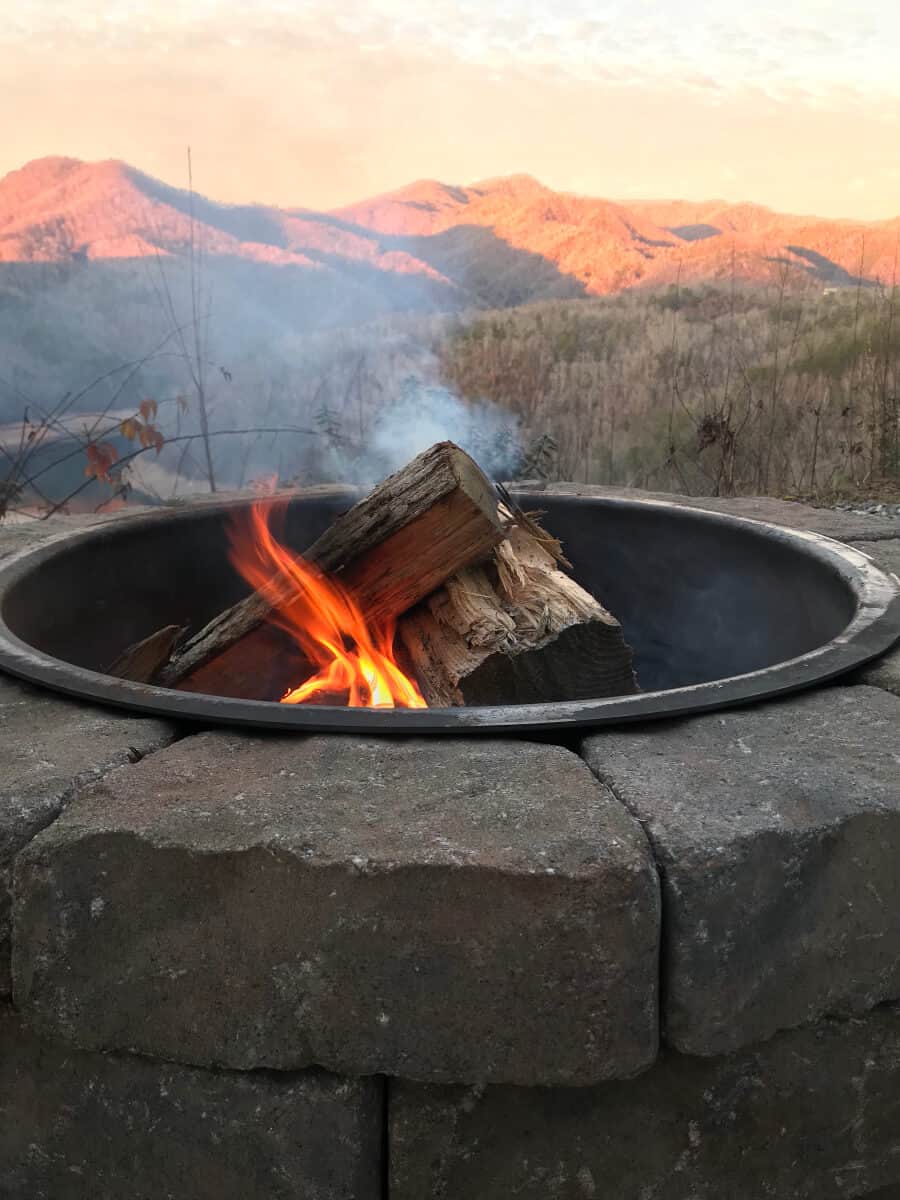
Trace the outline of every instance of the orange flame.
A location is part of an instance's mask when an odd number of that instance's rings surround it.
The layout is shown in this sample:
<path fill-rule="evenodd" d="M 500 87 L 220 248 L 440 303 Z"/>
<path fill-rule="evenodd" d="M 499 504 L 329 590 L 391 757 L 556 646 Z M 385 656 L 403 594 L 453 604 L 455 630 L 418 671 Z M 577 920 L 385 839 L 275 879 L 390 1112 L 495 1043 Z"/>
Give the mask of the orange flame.
<path fill-rule="evenodd" d="M 347 694 L 346 705 L 353 707 L 428 707 L 415 682 L 402 671 L 394 657 L 395 622 L 371 629 L 355 600 L 333 579 L 279 542 L 272 532 L 270 516 L 283 514 L 285 505 L 262 500 L 234 518 L 229 530 L 232 563 L 246 581 L 273 607 L 272 620 L 293 638 L 305 659 L 317 669 L 314 675 L 282 696 L 281 703 L 302 703 L 319 696 Z"/>

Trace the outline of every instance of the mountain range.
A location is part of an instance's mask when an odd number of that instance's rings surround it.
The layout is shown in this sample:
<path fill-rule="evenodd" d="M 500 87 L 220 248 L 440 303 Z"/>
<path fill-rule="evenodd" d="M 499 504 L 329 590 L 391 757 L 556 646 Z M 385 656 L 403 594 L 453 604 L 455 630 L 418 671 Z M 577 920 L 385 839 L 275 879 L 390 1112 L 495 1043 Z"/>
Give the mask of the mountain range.
<path fill-rule="evenodd" d="M 120 161 L 89 163 L 65 156 L 35 160 L 0 179 L 0 421 L 18 419 L 27 398 L 44 401 L 138 360 L 146 360 L 137 387 L 156 394 L 177 386 L 177 358 L 186 359 L 180 331 L 201 326 L 204 355 L 228 368 L 245 393 L 280 377 L 283 391 L 291 389 L 290 372 L 307 371 L 309 335 L 359 325 L 393 313 L 434 314 L 594 296 L 703 280 L 763 283 L 783 277 L 790 287 L 850 287 L 894 278 L 900 221 L 858 222 L 780 214 L 759 205 L 680 201 L 613 201 L 557 192 L 524 174 L 458 186 L 427 180 L 329 212 L 215 202 L 196 191 L 175 188 Z M 77 405 L 110 401 L 110 389 Z"/>
<path fill-rule="evenodd" d="M 894 273 L 900 221 L 863 222 L 781 214 L 756 204 L 648 200 L 620 202 L 556 192 L 526 175 L 492 179 L 462 187 L 427 180 L 329 212 L 267 206 L 222 204 L 168 185 L 116 160 L 89 164 L 69 157 L 37 159 L 0 180 L 0 263 L 57 264 L 130 261 L 183 254 L 193 244 L 207 258 L 302 271 L 315 291 L 348 288 L 358 308 L 447 308 L 506 305 L 556 296 L 594 295 L 688 280 L 732 278 L 765 281 L 785 265 L 799 282 L 810 277 L 825 284 L 852 285 L 856 279 L 890 281 Z"/>

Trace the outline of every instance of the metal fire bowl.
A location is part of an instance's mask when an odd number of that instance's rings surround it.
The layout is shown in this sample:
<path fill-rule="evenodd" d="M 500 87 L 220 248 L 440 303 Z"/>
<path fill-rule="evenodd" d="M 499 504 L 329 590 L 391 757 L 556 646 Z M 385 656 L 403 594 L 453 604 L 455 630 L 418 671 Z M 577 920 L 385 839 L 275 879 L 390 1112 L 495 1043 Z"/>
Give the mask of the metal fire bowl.
<path fill-rule="evenodd" d="M 305 733 L 316 731 L 392 734 L 526 732 L 669 717 L 734 705 L 792 692 L 834 678 L 885 652 L 900 636 L 900 581 L 880 571 L 865 554 L 824 537 L 658 501 L 520 494 L 519 503 L 545 510 L 544 525 L 562 540 L 576 577 L 619 618 L 634 652 L 642 694 L 572 702 L 457 709 L 373 710 L 328 706 L 292 706 L 188 693 L 116 680 L 103 671 L 127 645 L 172 622 L 198 628 L 248 590 L 228 563 L 225 524 L 228 514 L 249 500 L 141 514 L 53 541 L 6 561 L 0 570 L 0 668 L 22 678 L 86 700 L 209 725 L 253 726 Z M 299 551 L 309 544 L 353 498 L 346 492 L 298 496 L 287 511 L 286 540 Z"/>

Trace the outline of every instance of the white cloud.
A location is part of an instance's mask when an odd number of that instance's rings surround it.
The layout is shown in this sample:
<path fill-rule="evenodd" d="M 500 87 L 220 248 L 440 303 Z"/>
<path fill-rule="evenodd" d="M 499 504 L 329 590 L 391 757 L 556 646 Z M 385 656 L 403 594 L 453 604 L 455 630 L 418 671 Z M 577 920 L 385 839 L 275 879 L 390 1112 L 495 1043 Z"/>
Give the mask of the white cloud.
<path fill-rule="evenodd" d="M 438 66 L 449 59 L 483 69 L 497 77 L 505 71 L 561 74 L 578 83 L 619 82 L 632 88 L 678 85 L 717 104 L 717 95 L 750 90 L 798 105 L 849 107 L 881 98 L 900 99 L 900 73 L 896 69 L 896 49 L 900 42 L 900 6 L 893 0 L 870 0 L 864 13 L 840 0 L 793 0 L 793 4 L 738 0 L 558 0 L 552 7 L 536 0 L 421 0 L 415 7 L 404 0 L 151 0 L 38 0 L 0 25 L 0 46 L 26 42 L 51 54 L 62 49 L 90 57 L 110 47 L 120 53 L 152 54 L 267 45 L 275 56 L 297 50 L 337 52 L 344 61 L 398 52 Z"/>

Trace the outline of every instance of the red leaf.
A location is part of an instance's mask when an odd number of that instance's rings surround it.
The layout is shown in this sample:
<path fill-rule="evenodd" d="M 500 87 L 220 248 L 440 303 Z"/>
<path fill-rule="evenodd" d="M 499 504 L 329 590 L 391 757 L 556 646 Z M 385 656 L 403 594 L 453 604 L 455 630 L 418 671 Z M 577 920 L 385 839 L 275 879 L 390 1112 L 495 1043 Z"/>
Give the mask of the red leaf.
<path fill-rule="evenodd" d="M 114 446 L 107 442 L 100 443 L 89 443 L 85 450 L 88 461 L 85 471 L 85 476 L 92 476 L 103 482 L 112 483 L 110 472 L 117 460 L 117 452 Z"/>

